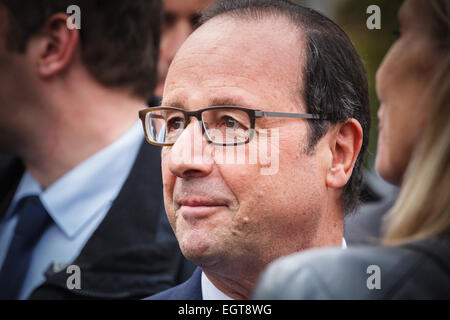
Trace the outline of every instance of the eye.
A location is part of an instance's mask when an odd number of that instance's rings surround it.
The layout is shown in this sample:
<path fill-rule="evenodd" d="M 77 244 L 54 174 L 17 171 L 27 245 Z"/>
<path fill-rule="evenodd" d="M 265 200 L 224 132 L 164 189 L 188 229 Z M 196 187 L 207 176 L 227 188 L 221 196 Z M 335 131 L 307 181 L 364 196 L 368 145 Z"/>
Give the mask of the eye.
<path fill-rule="evenodd" d="M 175 118 L 168 119 L 167 124 L 168 131 L 175 130 L 177 130 L 183 128 L 184 124 L 184 122 L 182 118 L 173 117 Z"/>
<path fill-rule="evenodd" d="M 169 29 L 174 26 L 176 18 L 176 17 L 173 13 L 169 12 L 167 12 L 164 14 L 163 25 L 163 30 L 165 30 Z"/>
<path fill-rule="evenodd" d="M 225 116 L 221 119 L 223 123 L 223 125 L 227 128 L 236 129 L 243 128 L 243 127 L 238 121 L 233 118 L 229 116 Z"/>

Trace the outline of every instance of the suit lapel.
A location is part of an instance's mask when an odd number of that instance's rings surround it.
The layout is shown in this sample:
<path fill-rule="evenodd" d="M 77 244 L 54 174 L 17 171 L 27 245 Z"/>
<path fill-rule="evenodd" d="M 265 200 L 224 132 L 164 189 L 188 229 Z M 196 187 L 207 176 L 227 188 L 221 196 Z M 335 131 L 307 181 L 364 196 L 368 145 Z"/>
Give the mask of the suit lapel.
<path fill-rule="evenodd" d="M 197 267 L 194 272 L 192 276 L 184 283 L 173 289 L 172 293 L 168 299 L 171 300 L 203 300 L 201 285 L 201 276 L 202 272 L 200 268 Z"/>
<path fill-rule="evenodd" d="M 190 278 L 191 282 L 189 284 L 189 288 L 186 293 L 186 298 L 184 299 L 193 300 L 201 300 L 203 299 L 201 285 L 201 276 L 202 272 L 200 268 L 197 268 L 194 273 L 192 277 Z"/>
<path fill-rule="evenodd" d="M 151 250 L 148 245 L 154 243 L 157 230 L 161 225 L 161 209 L 163 205 L 162 196 L 162 185 L 160 161 L 160 149 L 143 142 L 131 171 L 121 190 L 104 219 L 73 263 L 79 266 L 86 277 L 91 277 L 92 283 L 101 282 L 95 279 L 105 273 L 119 267 L 118 263 L 128 263 L 120 258 L 121 254 L 133 256 L 133 251 L 137 254 L 136 258 L 143 257 L 137 252 L 147 252 L 150 260 L 153 256 Z M 66 287 L 67 274 L 63 271 L 52 273 L 52 267 L 46 272 L 47 280 L 41 287 L 48 284 L 53 286 Z M 111 266 L 105 266 L 100 260 L 106 261 L 112 257 Z M 166 250 L 173 252 L 177 247 L 172 246 Z M 135 264 L 144 264 L 142 260 Z M 99 286 L 99 290 L 106 289 Z"/>
<path fill-rule="evenodd" d="M 113 203 L 105 218 L 93 235 L 89 240 L 76 261 L 81 264 L 89 263 L 97 259 L 100 251 L 104 255 L 112 254 L 123 248 L 151 242 L 154 238 L 160 216 L 160 212 L 162 205 L 162 187 L 160 156 L 160 148 L 156 148 L 146 143 L 142 143 L 141 148 L 132 169 L 119 194 Z"/>

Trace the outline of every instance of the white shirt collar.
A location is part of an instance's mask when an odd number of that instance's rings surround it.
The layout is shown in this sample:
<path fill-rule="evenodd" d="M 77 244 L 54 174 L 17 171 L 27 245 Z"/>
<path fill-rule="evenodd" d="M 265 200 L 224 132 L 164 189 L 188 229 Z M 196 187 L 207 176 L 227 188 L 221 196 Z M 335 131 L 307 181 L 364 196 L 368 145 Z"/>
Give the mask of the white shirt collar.
<path fill-rule="evenodd" d="M 233 299 L 225 294 L 216 287 L 208 278 L 202 270 L 201 279 L 201 287 L 203 300 L 233 300 Z M 342 241 L 342 249 L 347 249 L 345 238 L 343 238 Z"/>
<path fill-rule="evenodd" d="M 215 286 L 208 278 L 202 270 L 201 279 L 201 287 L 203 300 L 234 300 L 228 296 L 218 289 Z"/>
<path fill-rule="evenodd" d="M 19 185 L 9 210 L 8 215 L 12 213 L 17 202 L 25 196 L 37 194 L 51 217 L 68 238 L 75 237 L 103 206 L 110 204 L 118 194 L 131 169 L 143 139 L 141 124 L 138 122 L 124 135 L 113 143 L 84 161 L 71 170 L 45 190 L 41 188 L 40 184 L 33 178 L 29 172 L 25 172 Z"/>

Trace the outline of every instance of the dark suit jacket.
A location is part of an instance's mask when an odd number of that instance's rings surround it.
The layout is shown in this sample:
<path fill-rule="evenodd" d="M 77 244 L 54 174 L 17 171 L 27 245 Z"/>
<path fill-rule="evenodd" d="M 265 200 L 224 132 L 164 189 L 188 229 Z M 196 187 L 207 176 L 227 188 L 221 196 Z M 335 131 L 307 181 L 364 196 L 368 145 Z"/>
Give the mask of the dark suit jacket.
<path fill-rule="evenodd" d="M 47 270 L 45 283 L 34 290 L 30 296 L 31 299 L 90 299 L 113 299 L 142 298 L 171 287 L 186 280 L 192 273 L 194 266 L 185 260 L 180 251 L 163 209 L 160 158 L 160 148 L 143 143 L 130 173 L 121 190 L 104 219 L 88 241 L 76 259 L 69 264 L 79 265 L 81 272 L 81 289 L 68 289 L 66 284 L 69 276 L 65 268 L 59 272 L 51 265 Z M 0 154 L 0 219 L 3 217 L 13 197 L 24 170 L 23 164 L 17 159 Z"/>
<path fill-rule="evenodd" d="M 201 274 L 202 272 L 200 268 L 197 268 L 194 272 L 190 279 L 183 283 L 177 286 L 147 298 L 146 300 L 202 300 L 201 281 Z"/>
<path fill-rule="evenodd" d="M 362 246 L 350 248 L 346 250 L 331 248 L 314 249 L 295 254 L 278 260 L 269 267 L 258 284 L 254 298 L 262 299 L 384 299 L 450 299 L 450 236 L 445 236 L 419 241 L 396 247 L 370 246 Z"/>

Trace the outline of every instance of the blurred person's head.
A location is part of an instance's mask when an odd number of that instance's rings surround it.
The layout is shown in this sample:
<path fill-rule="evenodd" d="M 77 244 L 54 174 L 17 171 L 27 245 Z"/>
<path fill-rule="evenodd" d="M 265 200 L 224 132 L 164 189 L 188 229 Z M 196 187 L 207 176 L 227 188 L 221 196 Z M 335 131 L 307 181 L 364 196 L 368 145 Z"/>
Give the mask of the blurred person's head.
<path fill-rule="evenodd" d="M 434 77 L 441 67 L 441 63 L 448 54 L 450 43 L 450 27 L 449 23 L 450 7 L 450 0 L 408 0 L 403 3 L 398 15 L 400 26 L 400 37 L 390 49 L 377 73 L 377 90 L 381 103 L 378 115 L 380 120 L 376 166 L 378 172 L 386 180 L 397 185 L 402 184 L 403 178 L 414 150 L 419 144 L 429 117 L 430 110 L 435 88 L 431 86 Z M 444 85 L 444 83 L 438 83 L 437 86 Z"/>
<path fill-rule="evenodd" d="M 35 176 L 44 186 L 91 154 L 106 146 L 119 137 L 137 120 L 136 112 L 152 95 L 156 85 L 158 49 L 163 5 L 158 1 L 139 0 L 133 1 L 111 0 L 100 1 L 82 0 L 0 0 L 0 148 L 19 156 L 31 170 L 48 165 L 45 171 L 54 171 L 52 178 L 47 179 L 35 172 Z M 67 27 L 67 8 L 72 5 L 78 5 L 81 11 L 81 30 Z"/>
<path fill-rule="evenodd" d="M 217 156 L 224 149 L 233 147 L 211 146 L 201 134 L 201 124 L 193 118 L 187 125 L 172 146 L 163 148 L 162 160 L 165 206 L 170 221 L 185 256 L 201 267 L 217 287 L 233 297 L 246 297 L 260 271 L 271 261 L 283 255 L 311 247 L 340 244 L 342 240 L 344 212 L 354 208 L 358 199 L 361 152 L 366 148 L 369 125 L 368 95 L 364 67 L 355 49 L 343 31 L 329 19 L 312 10 L 297 6 L 285 1 L 218 1 L 202 18 L 203 23 L 183 44 L 169 69 L 162 104 L 192 111 L 212 106 L 237 106 L 270 112 L 305 113 L 321 115 L 329 120 L 312 120 L 262 117 L 255 120 L 255 137 L 245 145 L 242 152 L 247 153 L 264 134 L 268 135 L 269 149 L 279 157 L 279 168 L 274 174 L 261 175 L 262 163 L 250 164 L 220 163 Z M 276 149 L 272 146 L 272 129 L 278 129 Z M 235 119 L 227 118 L 227 126 L 240 126 Z M 193 146 L 194 153 L 190 159 L 188 150 Z"/>
<path fill-rule="evenodd" d="M 200 16 L 200 11 L 212 4 L 216 0 L 164 0 L 164 13 L 158 67 L 158 82 L 155 91 L 155 95 L 162 98 L 164 85 L 169 66 L 173 59 L 177 51 L 189 35 L 194 31 L 198 24 L 198 20 Z"/>
<path fill-rule="evenodd" d="M 440 56 L 436 63 L 435 71 L 428 84 L 427 100 L 423 107 L 422 116 L 426 118 L 426 123 L 420 128 L 419 141 L 415 142 L 398 200 L 389 214 L 387 222 L 384 243 L 394 245 L 444 234 L 450 235 L 450 109 L 449 105 L 450 97 L 450 56 L 449 52 L 450 30 L 450 4 L 448 0 L 444 6 L 444 1 L 435 1 L 431 7 L 434 17 L 434 28 L 443 32 L 438 38 L 433 38 Z M 419 7 L 409 7 L 416 14 L 421 14 L 423 9 Z"/>

